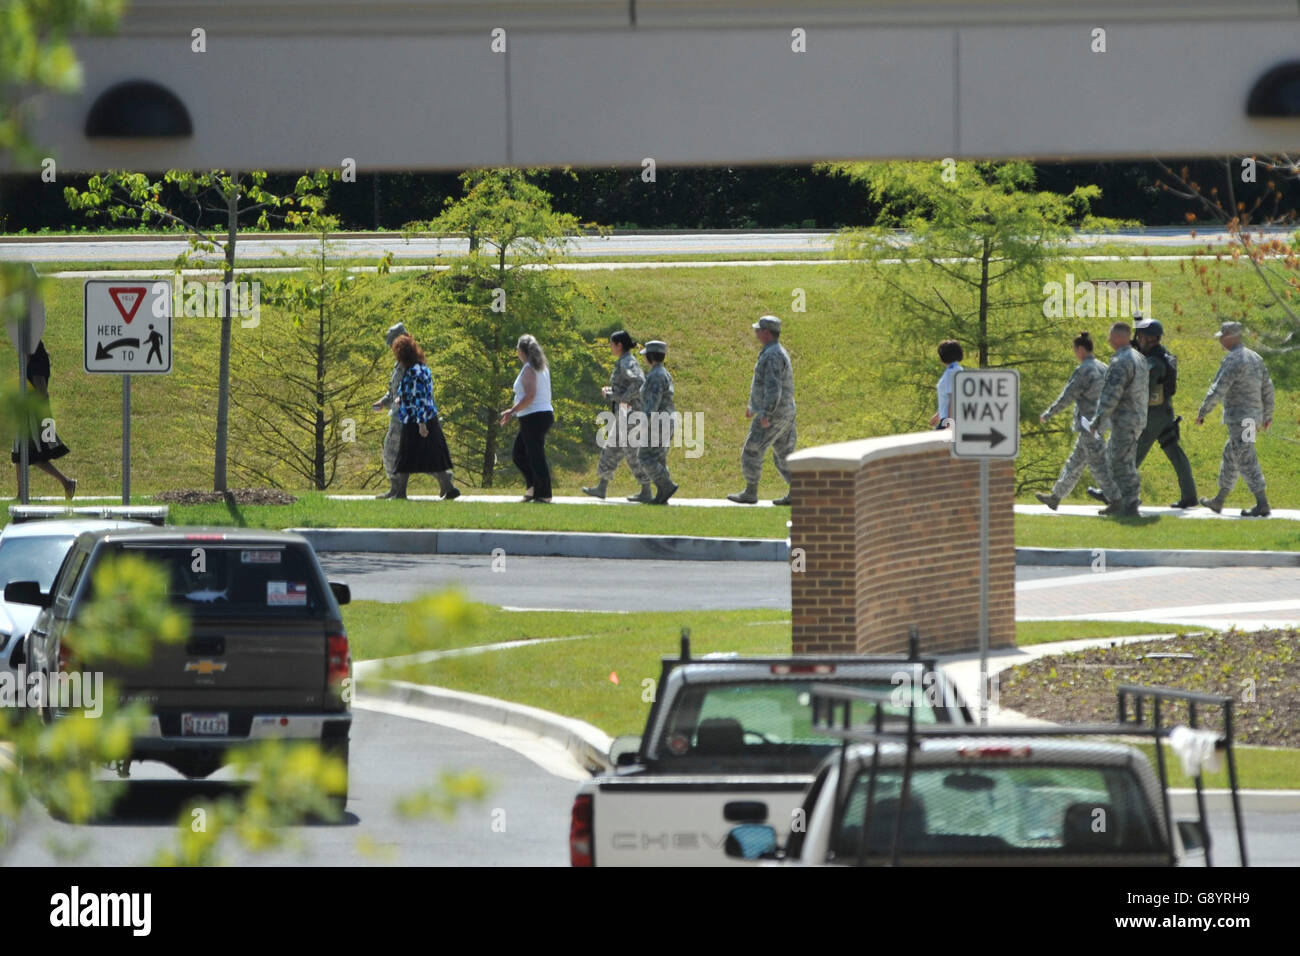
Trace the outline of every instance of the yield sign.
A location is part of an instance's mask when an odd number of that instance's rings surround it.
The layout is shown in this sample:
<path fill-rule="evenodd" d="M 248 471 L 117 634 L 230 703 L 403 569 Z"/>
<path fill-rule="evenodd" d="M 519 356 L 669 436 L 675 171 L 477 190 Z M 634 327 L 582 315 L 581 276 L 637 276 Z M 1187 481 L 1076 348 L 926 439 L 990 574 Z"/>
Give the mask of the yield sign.
<path fill-rule="evenodd" d="M 127 324 L 131 322 L 144 299 L 148 291 L 147 287 L 109 287 L 108 291 L 118 311 Z"/>

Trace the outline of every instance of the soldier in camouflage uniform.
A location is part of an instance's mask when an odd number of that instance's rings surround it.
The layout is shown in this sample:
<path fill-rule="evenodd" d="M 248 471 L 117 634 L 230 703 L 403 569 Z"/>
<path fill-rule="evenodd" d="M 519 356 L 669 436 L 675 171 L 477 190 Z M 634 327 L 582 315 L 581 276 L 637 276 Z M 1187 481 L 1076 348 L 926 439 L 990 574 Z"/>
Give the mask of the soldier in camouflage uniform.
<path fill-rule="evenodd" d="M 1202 424 L 1206 415 L 1222 400 L 1223 420 L 1228 429 L 1228 438 L 1224 448 L 1218 480 L 1218 495 L 1214 498 L 1202 498 L 1201 503 L 1219 514 L 1240 473 L 1257 500 L 1255 508 L 1241 510 L 1242 516 L 1267 516 L 1270 512 L 1264 477 L 1257 458 L 1255 443 L 1257 432 L 1270 426 L 1274 411 L 1274 389 L 1268 370 L 1258 354 L 1242 345 L 1242 325 L 1236 322 L 1223 322 L 1216 336 L 1227 353 L 1197 413 L 1197 425 Z"/>
<path fill-rule="evenodd" d="M 779 342 L 782 321 L 774 316 L 762 316 L 752 327 L 758 340 L 763 346 L 755 366 L 746 417 L 751 420 L 751 426 L 741 453 L 742 474 L 746 482 L 745 491 L 727 496 L 730 501 L 747 504 L 758 503 L 757 492 L 766 451 L 771 448 L 777 472 L 790 485 L 790 474 L 786 464 L 787 457 L 796 449 L 796 433 L 793 371 L 789 355 Z M 778 505 L 790 505 L 790 497 L 788 489 L 786 495 L 772 502 Z"/>
<path fill-rule="evenodd" d="M 667 349 L 666 342 L 650 340 L 642 350 L 651 365 L 641 389 L 641 409 L 650 423 L 650 439 L 639 449 L 638 464 L 645 479 L 654 483 L 657 493 L 653 499 L 647 500 L 638 495 L 628 500 L 665 505 L 678 488 L 672 481 L 666 462 L 675 426 L 673 415 L 675 411 L 673 379 L 663 364 Z M 664 423 L 661 428 L 656 422 Z"/>
<path fill-rule="evenodd" d="M 1195 508 L 1198 499 L 1192 469 L 1187 456 L 1180 444 L 1180 418 L 1175 415 L 1172 403 L 1177 387 L 1177 359 L 1161 343 L 1163 332 L 1161 323 L 1152 319 L 1145 319 L 1134 325 L 1139 349 L 1150 364 L 1147 424 L 1139 439 L 1135 461 L 1139 469 L 1154 444 L 1158 442 L 1164 454 L 1174 468 L 1180 491 L 1179 500 L 1170 506 L 1176 509 Z"/>
<path fill-rule="evenodd" d="M 382 499 L 402 499 L 406 497 L 407 475 L 396 471 L 401 435 L 402 425 L 398 415 L 398 403 L 404 370 L 399 364 L 395 364 L 386 394 L 371 406 L 373 410 L 389 409 L 389 421 L 383 445 L 382 458 L 385 472 L 390 482 L 390 490 L 376 497 Z M 385 331 L 385 344 L 391 349 L 392 344 L 398 337 L 407 333 L 404 324 L 399 322 Z"/>
<path fill-rule="evenodd" d="M 628 440 L 627 427 L 629 415 L 641 410 L 641 388 L 645 380 L 645 374 L 634 353 L 636 343 L 627 331 L 617 331 L 610 336 L 610 351 L 616 358 L 616 364 L 611 374 L 610 384 L 602 389 L 603 396 L 608 401 L 615 420 L 615 426 L 605 429 L 605 444 L 601 451 L 597 471 L 598 483 L 594 487 L 582 487 L 584 493 L 601 499 L 605 498 L 608 483 L 613 477 L 620 461 L 626 460 L 629 469 L 641 484 L 641 494 L 629 497 L 629 501 L 653 498 L 648 480 L 644 477 L 638 461 L 638 449 Z"/>
<path fill-rule="evenodd" d="M 1094 345 L 1089 334 L 1086 330 L 1073 340 L 1074 353 L 1079 363 L 1056 400 L 1040 416 L 1041 422 L 1046 422 L 1072 402 L 1074 406 L 1072 429 L 1077 435 L 1076 441 L 1050 493 L 1034 493 L 1037 499 L 1055 511 L 1062 499 L 1069 495 L 1077 483 L 1086 464 L 1097 481 L 1109 483 L 1105 460 L 1105 441 L 1090 434 L 1082 425 L 1082 420 L 1094 418 L 1107 367 L 1093 355 Z"/>
<path fill-rule="evenodd" d="M 1099 437 L 1109 425 L 1111 434 L 1105 450 L 1106 476 L 1098 476 L 1103 491 L 1110 503 L 1099 514 L 1110 516 L 1139 516 L 1140 482 L 1136 465 L 1136 452 L 1138 440 L 1146 424 L 1149 395 L 1149 366 L 1145 357 L 1131 347 L 1131 327 L 1126 323 L 1114 323 L 1109 334 L 1109 343 L 1115 351 L 1104 378 L 1095 419 L 1087 423 L 1094 437 Z"/>

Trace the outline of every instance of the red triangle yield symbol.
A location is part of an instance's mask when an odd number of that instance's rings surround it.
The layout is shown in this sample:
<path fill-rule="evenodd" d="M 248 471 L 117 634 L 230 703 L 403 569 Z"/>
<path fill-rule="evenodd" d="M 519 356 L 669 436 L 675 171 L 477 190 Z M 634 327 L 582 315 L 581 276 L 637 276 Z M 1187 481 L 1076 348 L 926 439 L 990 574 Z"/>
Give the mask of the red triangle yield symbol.
<path fill-rule="evenodd" d="M 147 287 L 109 287 L 108 291 L 123 319 L 129 324 L 134 317 L 147 292 Z"/>

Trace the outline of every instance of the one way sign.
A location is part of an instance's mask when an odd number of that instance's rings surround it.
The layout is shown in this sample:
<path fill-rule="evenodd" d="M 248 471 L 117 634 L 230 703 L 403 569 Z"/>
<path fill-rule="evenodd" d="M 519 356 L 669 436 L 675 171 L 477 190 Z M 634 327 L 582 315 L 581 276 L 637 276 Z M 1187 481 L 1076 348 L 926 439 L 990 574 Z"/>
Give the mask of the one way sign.
<path fill-rule="evenodd" d="M 84 370 L 91 373 L 130 374 L 158 374 L 170 372 L 172 357 L 171 338 L 172 290 L 169 282 L 106 280 L 87 280 L 84 289 Z"/>
<path fill-rule="evenodd" d="M 963 369 L 955 373 L 952 415 L 954 432 L 953 457 L 1007 459 L 1017 457 L 1019 445 L 1019 372 L 1013 369 Z"/>

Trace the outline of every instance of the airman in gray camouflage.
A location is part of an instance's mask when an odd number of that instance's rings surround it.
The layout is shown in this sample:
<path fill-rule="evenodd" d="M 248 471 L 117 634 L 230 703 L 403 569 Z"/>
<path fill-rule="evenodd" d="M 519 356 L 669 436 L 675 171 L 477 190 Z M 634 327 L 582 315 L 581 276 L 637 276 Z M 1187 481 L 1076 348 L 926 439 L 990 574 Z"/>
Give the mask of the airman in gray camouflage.
<path fill-rule="evenodd" d="M 1108 342 L 1115 351 L 1104 378 L 1095 417 L 1089 424 L 1093 437 L 1098 439 L 1108 426 L 1111 432 L 1105 455 L 1105 475 L 1097 476 L 1109 503 L 1099 514 L 1113 516 L 1138 516 L 1140 499 L 1140 481 L 1136 464 L 1137 443 L 1146 424 L 1149 396 L 1149 366 L 1145 357 L 1131 346 L 1131 327 L 1126 323 L 1115 323 L 1110 330 Z"/>
<path fill-rule="evenodd" d="M 376 497 L 382 499 L 405 499 L 408 475 L 396 471 L 400 445 L 402 425 L 398 416 L 398 404 L 404 371 L 400 364 L 395 364 L 391 374 L 388 389 L 384 396 L 372 405 L 373 410 L 389 409 L 389 420 L 382 451 L 383 466 L 390 483 L 389 491 Z M 390 348 L 398 336 L 408 333 L 404 324 L 399 322 L 385 331 L 385 342 Z"/>
<path fill-rule="evenodd" d="M 641 485 L 641 494 L 630 498 L 630 500 L 652 499 L 648 480 L 644 475 L 639 464 L 638 449 L 628 438 L 628 415 L 641 411 L 641 389 L 645 381 L 645 374 L 633 351 L 637 345 L 628 332 L 621 330 L 610 335 L 610 351 L 617 359 L 610 378 L 610 384 L 602 389 L 602 395 L 608 403 L 614 419 L 613 427 L 605 429 L 605 443 L 601 451 L 597 471 L 598 482 L 595 486 L 582 488 L 584 493 L 601 499 L 605 498 L 608 484 L 615 474 L 620 461 L 626 461 L 629 469 Z"/>
<path fill-rule="evenodd" d="M 1056 400 L 1039 417 L 1045 423 L 1070 404 L 1074 404 L 1072 429 L 1077 435 L 1074 445 L 1050 493 L 1035 493 L 1035 497 L 1051 509 L 1056 510 L 1061 500 L 1070 494 L 1077 483 L 1086 464 L 1098 482 L 1109 482 L 1105 459 L 1105 441 L 1092 435 L 1083 427 L 1082 420 L 1094 418 L 1107 369 L 1093 354 L 1094 345 L 1088 332 L 1082 332 L 1073 342 L 1075 356 L 1079 363 Z"/>
<path fill-rule="evenodd" d="M 650 423 L 651 439 L 639 449 L 638 463 L 645 478 L 655 484 L 657 495 L 646 503 L 665 504 L 678 488 L 672 481 L 667 465 L 667 457 L 675 427 L 674 387 L 672 378 L 663 364 L 668 345 L 661 341 L 651 341 L 641 350 L 651 365 L 641 389 L 641 409 Z M 629 500 L 643 500 L 637 497 Z"/>
<path fill-rule="evenodd" d="M 730 501 L 749 504 L 758 503 L 757 491 L 766 452 L 770 447 L 777 471 L 789 486 L 790 476 L 786 460 L 796 447 L 796 432 L 793 371 L 789 355 L 779 342 L 782 321 L 774 316 L 762 316 L 752 327 L 758 340 L 763 346 L 755 366 L 746 417 L 752 421 L 741 455 L 742 474 L 746 482 L 745 491 L 727 496 Z M 773 501 L 778 505 L 790 505 L 790 497 L 788 489 L 786 495 Z"/>
<path fill-rule="evenodd" d="M 1274 410 L 1274 388 L 1268 371 L 1260 355 L 1242 345 L 1242 327 L 1239 322 L 1222 322 L 1216 336 L 1227 353 L 1197 413 L 1197 425 L 1201 424 L 1219 401 L 1223 403 L 1223 420 L 1228 429 L 1228 438 L 1225 444 L 1218 479 L 1218 492 L 1215 498 L 1202 498 L 1201 503 L 1219 514 L 1240 475 L 1256 498 L 1256 507 L 1240 511 L 1243 516 L 1266 516 L 1270 513 L 1265 481 L 1256 453 L 1255 440 L 1258 432 L 1271 426 Z"/>

